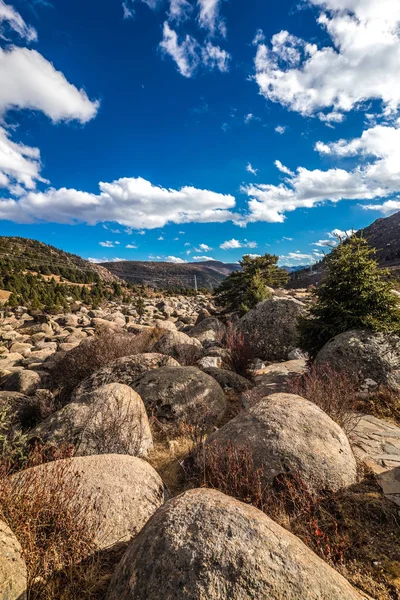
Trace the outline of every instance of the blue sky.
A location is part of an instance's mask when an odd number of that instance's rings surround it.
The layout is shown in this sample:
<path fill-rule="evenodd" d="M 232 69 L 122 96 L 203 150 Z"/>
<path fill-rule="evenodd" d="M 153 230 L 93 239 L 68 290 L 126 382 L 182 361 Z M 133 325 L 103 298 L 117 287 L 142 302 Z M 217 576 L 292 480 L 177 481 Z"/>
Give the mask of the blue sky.
<path fill-rule="evenodd" d="M 32 237 L 92 259 L 111 259 L 192 261 L 211 258 L 233 263 L 244 254 L 277 253 L 283 265 L 310 264 L 334 241 L 334 233 L 358 228 L 400 209 L 400 84 L 400 49 L 398 0 L 323 0 L 266 2 L 229 0 L 16 0 L 8 4 L 0 0 L 0 234 Z"/>

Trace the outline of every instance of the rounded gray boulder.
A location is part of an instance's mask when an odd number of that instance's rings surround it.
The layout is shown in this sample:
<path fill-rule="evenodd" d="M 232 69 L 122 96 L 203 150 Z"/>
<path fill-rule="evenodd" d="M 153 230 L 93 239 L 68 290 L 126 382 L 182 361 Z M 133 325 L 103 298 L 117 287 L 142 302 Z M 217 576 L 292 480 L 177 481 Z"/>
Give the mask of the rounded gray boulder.
<path fill-rule="evenodd" d="M 296 299 L 290 298 L 273 297 L 260 303 L 239 320 L 239 329 L 244 333 L 247 343 L 253 347 L 258 358 L 269 361 L 280 360 L 286 360 L 290 351 L 298 346 L 298 331 L 297 324 L 299 316 L 304 313 L 304 304 Z"/>
<path fill-rule="evenodd" d="M 47 463 L 20 472 L 10 478 L 18 488 L 23 478 L 27 484 L 32 481 L 38 486 L 60 485 L 60 473 L 62 473 L 62 479 L 66 484 L 66 490 L 70 489 L 67 483 L 70 476 L 77 487 L 75 500 L 84 504 L 89 523 L 92 527 L 94 542 L 98 549 L 105 549 L 119 543 L 131 540 L 140 530 L 150 517 L 164 503 L 164 490 L 162 480 L 154 469 L 147 462 L 135 457 L 111 454 L 108 455 L 76 457 Z"/>
<path fill-rule="evenodd" d="M 226 400 L 221 386 L 211 377 L 195 367 L 164 367 L 146 373 L 134 384 L 134 388 L 141 397 L 149 415 L 154 414 L 160 421 L 178 424 L 182 422 L 194 425 L 204 422 L 211 424 L 217 422 L 223 415 L 226 409 Z"/>
<path fill-rule="evenodd" d="M 135 355 L 119 358 L 96 371 L 82 382 L 75 390 L 73 394 L 72 400 L 78 400 L 81 395 L 91 392 L 97 388 L 109 383 L 118 383 L 130 386 L 142 375 L 151 370 L 166 366 L 170 367 L 179 366 L 179 363 L 171 357 L 160 353 L 141 353 Z"/>
<path fill-rule="evenodd" d="M 313 403 L 297 395 L 282 393 L 277 393 L 263 398 L 246 411 L 242 412 L 216 432 L 207 438 L 206 445 L 213 444 L 221 453 L 231 444 L 238 448 L 248 448 L 251 452 L 255 467 L 262 469 L 263 477 L 266 485 L 272 485 L 276 476 L 290 472 L 297 473 L 310 488 L 316 490 L 337 490 L 355 483 L 357 476 L 356 462 L 349 442 L 344 432 L 329 416 Z M 200 451 L 197 460 L 201 460 L 203 455 Z"/>
<path fill-rule="evenodd" d="M 244 600 L 364 600 L 366 596 L 358 592 L 337 572 L 318 557 L 297 538 L 274 522 L 261 511 L 214 490 L 204 489 L 194 489 L 175 498 L 159 509 L 130 545 L 113 575 L 106 600 Z"/>
<path fill-rule="evenodd" d="M 72 402 L 52 414 L 45 420 L 29 432 L 30 438 L 39 438 L 44 441 L 58 444 L 65 442 L 75 445 L 75 454 L 79 456 L 116 453 L 137 456 L 145 456 L 153 446 L 152 436 L 145 408 L 141 398 L 131 387 L 117 383 L 113 383 L 102 386 Z"/>
<path fill-rule="evenodd" d="M 25 600 L 27 596 L 27 571 L 25 563 L 22 557 L 22 548 L 16 537 L 6 523 L 0 520 L 0 598 L 3 600 Z"/>
<path fill-rule="evenodd" d="M 395 390 L 400 390 L 400 337 L 396 335 L 360 330 L 353 330 L 337 335 L 320 350 L 315 360 L 315 365 L 327 365 L 334 371 L 348 371 L 363 379 L 369 378 L 380 384 L 387 385 Z"/>

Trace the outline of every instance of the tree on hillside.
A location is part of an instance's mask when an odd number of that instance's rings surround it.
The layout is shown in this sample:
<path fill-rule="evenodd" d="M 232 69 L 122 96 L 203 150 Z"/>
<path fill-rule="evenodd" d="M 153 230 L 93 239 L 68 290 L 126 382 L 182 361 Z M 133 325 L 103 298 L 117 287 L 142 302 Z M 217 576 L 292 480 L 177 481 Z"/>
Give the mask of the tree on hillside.
<path fill-rule="evenodd" d="M 326 275 L 315 291 L 316 302 L 312 307 L 308 316 L 300 319 L 300 345 L 313 359 L 325 344 L 336 335 L 352 329 L 365 329 L 374 331 L 393 332 L 400 333 L 400 311 L 397 304 L 397 300 L 392 293 L 388 270 L 379 269 L 378 263 L 375 258 L 376 250 L 371 248 L 363 237 L 354 235 L 349 238 L 341 241 L 326 259 Z"/>
<path fill-rule="evenodd" d="M 288 275 L 286 271 L 277 266 L 278 256 L 266 254 L 264 256 L 256 257 L 244 256 L 240 262 L 241 270 L 231 273 L 221 284 L 215 291 L 215 300 L 218 305 L 223 306 L 230 311 L 239 311 L 242 315 L 255 306 L 259 302 L 268 298 L 269 294 L 267 287 L 283 287 L 288 281 Z"/>

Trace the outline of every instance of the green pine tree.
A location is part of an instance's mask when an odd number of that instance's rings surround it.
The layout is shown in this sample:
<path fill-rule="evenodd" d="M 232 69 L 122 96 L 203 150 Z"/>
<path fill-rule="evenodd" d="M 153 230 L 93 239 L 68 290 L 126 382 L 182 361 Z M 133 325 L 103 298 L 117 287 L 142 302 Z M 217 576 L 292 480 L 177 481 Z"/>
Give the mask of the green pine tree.
<path fill-rule="evenodd" d="M 218 305 L 223 306 L 229 311 L 238 311 L 242 314 L 255 307 L 257 303 L 269 297 L 268 286 L 275 287 L 283 287 L 288 282 L 288 276 L 287 272 L 277 266 L 278 257 L 274 255 L 266 254 L 263 256 L 253 258 L 249 256 L 244 256 L 240 262 L 241 270 L 230 274 L 215 291 L 215 300 Z"/>
<path fill-rule="evenodd" d="M 326 259 L 326 276 L 314 292 L 316 301 L 312 307 L 308 316 L 300 319 L 300 345 L 313 358 L 326 343 L 336 335 L 352 329 L 365 329 L 374 331 L 393 332 L 400 333 L 400 312 L 396 299 L 392 293 L 388 270 L 379 269 L 378 263 L 375 258 L 376 250 L 371 248 L 363 237 L 353 235 L 350 239 L 342 240 Z"/>

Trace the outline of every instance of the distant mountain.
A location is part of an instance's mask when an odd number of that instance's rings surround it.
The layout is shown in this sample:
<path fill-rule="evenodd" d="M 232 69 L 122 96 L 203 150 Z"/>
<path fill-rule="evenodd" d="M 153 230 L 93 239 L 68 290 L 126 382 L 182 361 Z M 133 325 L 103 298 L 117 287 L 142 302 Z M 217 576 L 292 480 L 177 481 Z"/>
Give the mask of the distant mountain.
<path fill-rule="evenodd" d="M 240 265 L 235 263 L 229 264 L 217 261 L 208 261 L 192 263 L 148 262 L 140 261 L 120 261 L 116 262 L 106 262 L 100 264 L 114 275 L 130 283 L 137 284 L 143 284 L 160 289 L 194 288 L 196 278 L 198 288 L 206 288 L 211 290 L 218 286 L 228 275 L 234 271 L 240 270 Z"/>
<path fill-rule="evenodd" d="M 101 280 L 108 283 L 116 280 L 116 277 L 100 265 L 93 264 L 86 260 L 80 257 L 39 241 L 26 238 L 0 236 L 0 260 L 4 268 L 7 268 L 7 264 L 19 270 L 24 269 L 29 271 L 41 273 L 45 275 L 52 275 L 61 276 L 70 281 L 83 283 L 97 280 Z"/>
<path fill-rule="evenodd" d="M 290 273 L 296 272 L 305 269 L 307 269 L 307 266 L 301 265 L 297 265 L 299 266 L 282 266 L 281 268 Z"/>
<path fill-rule="evenodd" d="M 398 212 L 386 218 L 379 218 L 366 228 L 358 231 L 356 235 L 361 235 L 366 238 L 369 244 L 377 250 L 376 256 L 381 266 L 390 269 L 393 277 L 400 280 L 400 212 Z M 312 284 L 318 284 L 324 272 L 325 259 L 314 265 L 292 273 L 289 286 L 295 288 L 306 287 Z"/>

